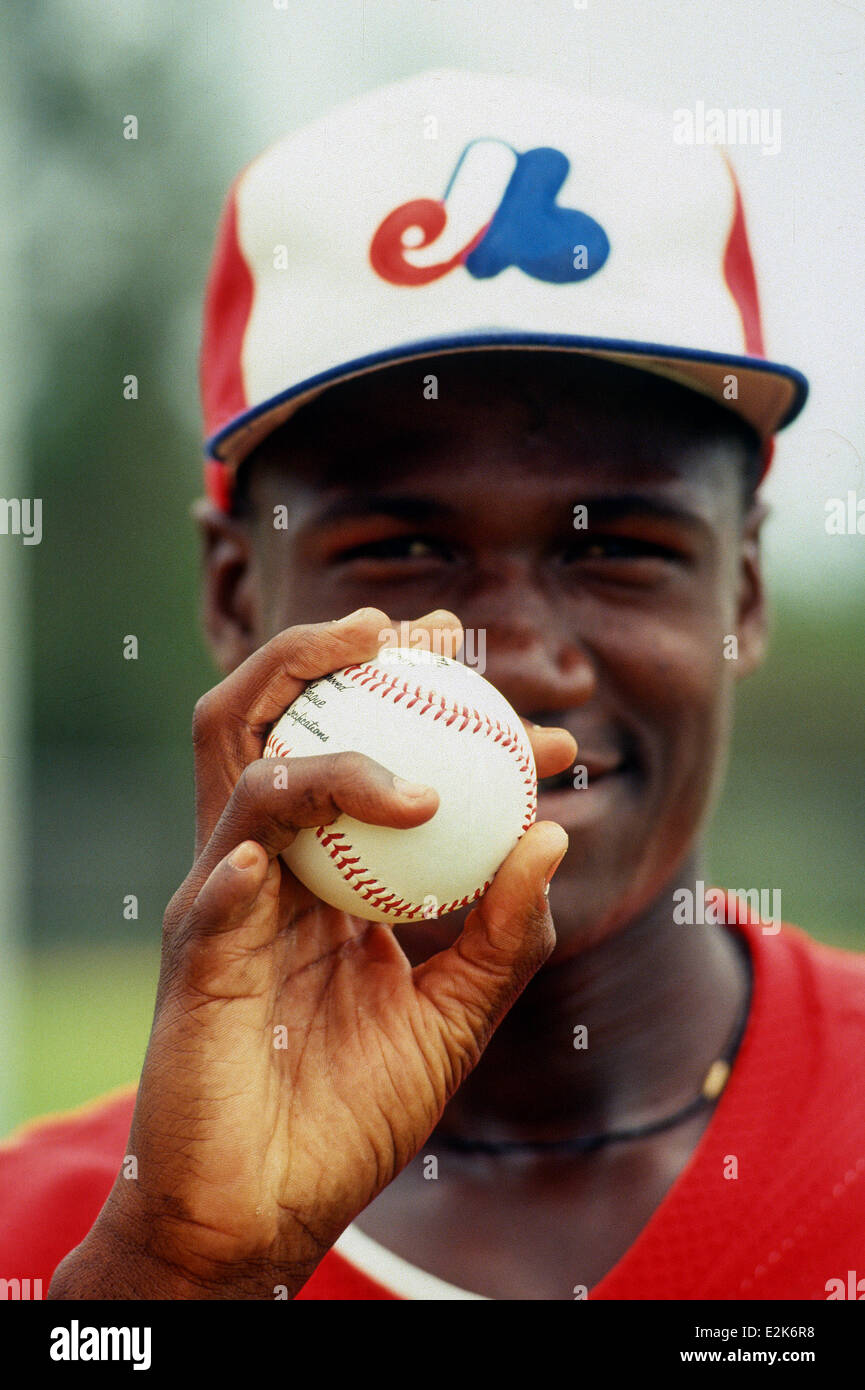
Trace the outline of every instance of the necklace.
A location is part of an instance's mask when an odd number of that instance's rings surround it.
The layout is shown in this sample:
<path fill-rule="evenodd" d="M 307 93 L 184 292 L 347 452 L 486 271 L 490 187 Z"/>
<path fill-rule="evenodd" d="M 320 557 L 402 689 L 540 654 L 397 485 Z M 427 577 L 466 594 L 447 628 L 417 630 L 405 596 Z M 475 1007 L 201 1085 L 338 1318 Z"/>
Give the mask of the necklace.
<path fill-rule="evenodd" d="M 749 953 L 745 950 L 747 985 L 731 1036 L 723 1052 L 713 1061 L 705 1075 L 699 1094 L 685 1106 L 668 1117 L 645 1125 L 601 1134 L 549 1141 L 528 1141 L 514 1140 L 494 1141 L 468 1138 L 456 1135 L 440 1134 L 435 1137 L 443 1146 L 462 1153 L 497 1155 L 531 1152 L 538 1153 L 588 1153 L 607 1145 L 653 1135 L 673 1127 L 715 1103 L 723 1091 L 732 1069 L 732 1064 L 743 1037 L 750 1009 L 752 990 L 752 971 Z"/>

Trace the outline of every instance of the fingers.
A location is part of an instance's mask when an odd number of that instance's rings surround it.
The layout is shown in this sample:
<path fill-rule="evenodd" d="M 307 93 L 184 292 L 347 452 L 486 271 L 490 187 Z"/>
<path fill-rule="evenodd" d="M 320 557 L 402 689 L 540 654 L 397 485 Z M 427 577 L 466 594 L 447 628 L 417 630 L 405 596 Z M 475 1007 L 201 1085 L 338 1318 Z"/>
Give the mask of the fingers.
<path fill-rule="evenodd" d="M 359 753 L 346 752 L 312 757 L 281 759 L 260 759 L 245 768 L 192 874 L 193 883 L 200 885 L 221 859 L 244 840 L 254 840 L 271 859 L 289 846 L 300 829 L 330 824 L 343 813 L 370 824 L 409 829 L 431 819 L 438 807 L 438 794 L 431 788 L 408 784 L 378 763 Z"/>
<path fill-rule="evenodd" d="M 489 890 L 468 917 L 457 942 L 414 969 L 416 985 L 438 1009 L 450 1042 L 473 1065 L 498 1023 L 554 948 L 555 938 L 546 889 L 567 848 L 568 839 L 562 827 L 546 820 L 531 827 L 500 867 Z"/>
<path fill-rule="evenodd" d="M 205 881 L 194 901 L 192 913 L 193 925 L 214 932 L 225 932 L 233 929 L 251 913 L 269 875 L 271 863 L 265 851 L 255 841 L 247 840 L 236 846 L 231 853 L 219 861 Z"/>
<path fill-rule="evenodd" d="M 539 779 L 551 776 L 572 766 L 577 756 L 578 746 L 573 736 L 564 729 L 543 727 L 531 724 L 524 719 L 523 723 L 532 746 Z"/>
<path fill-rule="evenodd" d="M 196 772 L 196 855 L 200 854 L 210 837 L 244 768 L 261 757 L 268 730 L 311 680 L 353 663 L 371 659 L 395 631 L 387 615 L 379 609 L 365 608 L 336 621 L 295 626 L 275 636 L 197 703 L 193 723 Z M 439 610 L 410 623 L 408 630 L 442 634 L 440 641 L 454 641 L 463 634 L 455 615 Z"/>
<path fill-rule="evenodd" d="M 268 730 L 309 681 L 352 662 L 370 659 L 377 649 L 377 634 L 388 618 L 380 610 L 366 608 L 335 622 L 287 628 L 255 652 L 222 682 L 197 702 L 193 722 L 197 793 L 197 836 L 199 849 L 206 842 L 242 769 L 261 755 Z"/>
<path fill-rule="evenodd" d="M 238 932 L 242 935 L 245 951 L 254 953 L 271 942 L 279 930 L 278 906 L 282 873 L 277 861 L 271 860 L 261 846 L 250 840 L 238 845 L 215 865 L 202 882 L 193 872 L 177 890 L 166 910 L 163 932 L 163 968 L 159 988 L 160 999 L 170 980 L 176 982 L 179 977 L 198 985 L 225 966 L 225 961 L 207 944 L 210 939 Z M 238 963 L 238 941 L 236 937 L 231 961 Z"/>
<path fill-rule="evenodd" d="M 418 619 L 401 621 L 379 633 L 382 647 L 400 646 L 413 649 L 419 646 L 433 651 L 437 654 L 456 659 L 462 646 L 464 634 L 460 620 L 449 610 L 438 609 Z"/>

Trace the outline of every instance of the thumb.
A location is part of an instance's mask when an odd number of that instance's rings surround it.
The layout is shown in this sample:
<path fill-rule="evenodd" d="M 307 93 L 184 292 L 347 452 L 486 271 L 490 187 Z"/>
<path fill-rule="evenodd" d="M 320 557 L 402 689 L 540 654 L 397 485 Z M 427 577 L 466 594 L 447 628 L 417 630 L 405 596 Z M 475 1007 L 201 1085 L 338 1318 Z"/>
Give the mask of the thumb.
<path fill-rule="evenodd" d="M 452 1040 L 470 1045 L 475 1060 L 510 1007 L 553 950 L 556 940 L 547 894 L 548 884 L 569 846 L 566 832 L 553 821 L 534 824 L 504 861 L 484 897 L 467 918 L 462 933 L 452 945 L 414 969 L 415 985 L 436 1006 L 452 1033 Z"/>

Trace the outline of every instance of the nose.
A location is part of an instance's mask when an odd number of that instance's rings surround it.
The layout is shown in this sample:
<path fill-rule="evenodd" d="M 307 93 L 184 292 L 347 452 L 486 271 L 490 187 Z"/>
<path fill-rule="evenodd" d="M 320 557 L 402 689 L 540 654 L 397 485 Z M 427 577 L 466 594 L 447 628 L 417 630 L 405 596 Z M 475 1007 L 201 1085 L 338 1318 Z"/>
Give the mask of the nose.
<path fill-rule="evenodd" d="M 459 614 L 465 626 L 483 634 L 486 646 L 484 676 L 494 684 L 524 718 L 546 716 L 587 704 L 597 689 L 597 673 L 593 657 L 570 627 L 562 609 L 532 576 L 527 566 L 519 562 L 503 565 L 499 562 L 494 573 L 475 589 L 468 602 L 462 603 Z M 480 642 L 475 638 L 476 652 Z"/>

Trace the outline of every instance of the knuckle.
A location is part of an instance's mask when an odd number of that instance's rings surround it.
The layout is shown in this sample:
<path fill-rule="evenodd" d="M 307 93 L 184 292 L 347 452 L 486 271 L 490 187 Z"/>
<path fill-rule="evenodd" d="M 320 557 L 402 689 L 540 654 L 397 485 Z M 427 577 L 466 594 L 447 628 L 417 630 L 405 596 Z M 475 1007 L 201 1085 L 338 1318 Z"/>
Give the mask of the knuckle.
<path fill-rule="evenodd" d="M 274 639 L 274 652 L 295 677 L 299 671 L 306 673 L 311 671 L 323 673 L 343 665 L 354 649 L 357 638 L 348 631 L 342 631 L 329 622 L 325 623 L 299 625 L 286 630 Z M 366 608 L 362 614 L 364 621 L 370 624 L 376 623 L 379 628 L 389 629 L 390 620 L 383 611 L 373 608 Z"/>
<path fill-rule="evenodd" d="M 263 810 L 269 793 L 274 790 L 274 762 L 270 759 L 261 759 L 244 766 L 236 783 L 230 805 L 231 814 L 239 818 L 259 813 Z"/>
<path fill-rule="evenodd" d="M 285 810 L 285 823 L 300 826 L 307 826 L 333 817 L 335 810 L 329 794 L 313 784 L 305 783 L 295 788 L 290 807 Z"/>
<path fill-rule="evenodd" d="M 329 760 L 314 757 L 302 771 L 296 764 L 290 768 L 287 785 L 276 785 L 277 770 L 285 765 L 271 759 L 262 759 L 246 766 L 237 784 L 229 809 L 231 820 L 244 827 L 253 821 L 263 829 L 272 833 L 300 826 L 314 824 L 333 814 L 333 804 L 330 793 L 331 780 L 324 765 Z"/>
<path fill-rule="evenodd" d="M 500 970 L 503 977 L 509 976 L 522 987 L 548 957 L 556 942 L 555 932 L 545 898 L 542 903 L 530 900 L 516 913 L 503 909 L 492 913 L 488 921 L 488 945 L 491 951 L 487 964 Z"/>
<path fill-rule="evenodd" d="M 163 915 L 163 927 L 165 932 L 173 932 L 180 928 L 189 916 L 203 885 L 198 882 L 195 865 L 177 888 L 169 901 Z"/>
<path fill-rule="evenodd" d="M 192 734 L 193 744 L 197 749 L 209 741 L 212 736 L 216 723 L 216 698 L 213 691 L 208 691 L 197 700 L 194 707 L 192 721 Z"/>
<path fill-rule="evenodd" d="M 176 926 L 185 914 L 186 893 L 185 892 L 186 886 L 185 881 L 175 892 L 168 903 L 163 916 L 163 922 L 164 930 L 169 932 Z"/>
<path fill-rule="evenodd" d="M 334 755 L 332 770 L 333 777 L 343 788 L 359 786 L 369 781 L 370 773 L 370 760 L 358 751 L 348 750 Z"/>
<path fill-rule="evenodd" d="M 310 625 L 302 625 L 288 629 L 275 639 L 275 653 L 278 657 L 281 668 L 285 674 L 296 676 L 298 670 L 316 669 L 324 662 L 326 669 L 327 665 L 325 658 L 329 656 L 332 644 L 325 633 L 318 627 Z"/>
<path fill-rule="evenodd" d="M 175 980 L 187 950 L 193 926 L 195 895 L 190 892 L 189 885 L 185 882 L 177 891 L 169 903 L 163 919 L 162 944 L 160 975 L 160 991 L 164 990 L 166 983 Z"/>
<path fill-rule="evenodd" d="M 536 954 L 539 966 L 550 956 L 556 945 L 557 939 L 553 922 L 548 910 L 542 913 L 539 910 L 539 919 L 536 938 L 537 944 Z"/>
<path fill-rule="evenodd" d="M 270 803 L 273 819 L 284 825 L 306 826 L 323 823 L 338 814 L 333 800 L 334 774 L 334 762 L 341 754 L 334 757 L 318 756 L 303 760 L 302 766 L 298 762 L 290 769 L 288 786 L 277 793 L 277 800 Z"/>
<path fill-rule="evenodd" d="M 556 944 L 556 934 L 545 899 L 543 905 L 533 903 L 529 905 L 523 918 L 521 934 L 525 944 L 525 951 L 520 965 L 527 981 L 550 955 Z"/>

